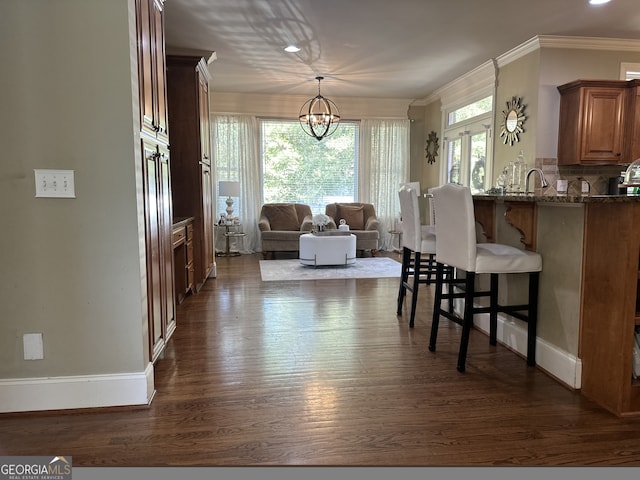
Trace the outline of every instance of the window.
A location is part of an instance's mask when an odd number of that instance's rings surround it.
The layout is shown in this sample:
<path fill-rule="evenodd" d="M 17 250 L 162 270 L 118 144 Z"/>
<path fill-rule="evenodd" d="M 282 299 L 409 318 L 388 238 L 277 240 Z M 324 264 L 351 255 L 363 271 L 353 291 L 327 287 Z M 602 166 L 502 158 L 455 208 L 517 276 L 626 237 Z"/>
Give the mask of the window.
<path fill-rule="evenodd" d="M 625 63 L 621 63 L 620 78 L 622 80 L 627 80 L 640 79 L 640 63 Z"/>
<path fill-rule="evenodd" d="M 263 198 L 265 203 L 278 202 L 304 203 L 310 206 L 313 213 L 324 213 L 326 204 L 334 202 L 354 202 L 357 198 L 357 168 L 359 127 L 357 123 L 341 121 L 335 133 L 321 141 L 316 140 L 305 133 L 301 128 L 298 121 L 264 119 L 260 121 L 263 188 Z"/>
<path fill-rule="evenodd" d="M 446 123 L 444 133 L 444 146 L 443 144 L 445 162 L 444 181 L 448 183 L 458 183 L 470 187 L 473 194 L 484 192 L 488 187 L 489 178 L 487 174 L 490 152 L 490 138 L 493 104 L 493 96 L 489 95 L 446 112 Z"/>

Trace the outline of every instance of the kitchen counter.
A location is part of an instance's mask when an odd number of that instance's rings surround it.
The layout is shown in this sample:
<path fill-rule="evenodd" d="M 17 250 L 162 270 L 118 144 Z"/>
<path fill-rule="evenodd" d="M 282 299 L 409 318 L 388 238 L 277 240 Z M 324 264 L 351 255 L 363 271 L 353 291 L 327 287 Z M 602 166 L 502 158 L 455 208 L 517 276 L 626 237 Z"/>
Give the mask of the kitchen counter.
<path fill-rule="evenodd" d="M 474 200 L 491 200 L 507 202 L 531 202 L 544 203 L 573 204 L 578 203 L 582 204 L 587 203 L 623 203 L 640 202 L 640 195 L 586 195 L 582 196 L 572 195 L 551 195 L 525 194 L 508 193 L 504 194 L 478 194 L 473 196 Z"/>
<path fill-rule="evenodd" d="M 499 195 L 485 194 L 473 196 L 480 241 L 496 242 L 539 252 L 544 260 L 540 280 L 538 333 L 536 362 L 538 366 L 571 388 L 581 390 L 583 394 L 618 415 L 640 415 L 640 380 L 631 380 L 634 327 L 640 328 L 640 278 L 640 196 L 613 195 L 574 196 L 524 195 L 513 194 Z M 498 333 L 500 342 L 524 356 L 526 350 L 526 326 L 516 319 L 505 316 L 499 319 Z M 507 303 L 515 303 L 526 295 L 526 282 L 516 275 L 501 278 L 501 296 L 508 299 Z M 479 315 L 476 322 L 477 327 L 488 332 L 488 320 Z"/>

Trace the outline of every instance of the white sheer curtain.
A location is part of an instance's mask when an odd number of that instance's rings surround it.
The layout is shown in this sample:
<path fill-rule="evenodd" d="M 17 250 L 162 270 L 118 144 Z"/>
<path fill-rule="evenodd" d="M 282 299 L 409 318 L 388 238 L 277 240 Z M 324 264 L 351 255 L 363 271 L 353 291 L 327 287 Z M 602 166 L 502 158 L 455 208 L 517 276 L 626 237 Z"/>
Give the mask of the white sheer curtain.
<path fill-rule="evenodd" d="M 260 167 L 259 144 L 259 132 L 257 120 L 254 116 L 244 115 L 214 115 L 212 119 L 213 159 L 215 167 L 214 174 L 215 185 L 214 190 L 216 204 L 218 208 L 216 218 L 219 218 L 219 213 L 224 211 L 224 200 L 218 196 L 218 181 L 240 181 L 240 197 L 234 205 L 234 209 L 240 217 L 243 232 L 247 235 L 241 243 L 237 246 L 242 253 L 253 253 L 259 249 L 260 243 L 260 236 L 257 225 L 262 198 L 262 189 Z M 217 251 L 223 251 L 225 239 L 218 231 L 215 242 Z"/>
<path fill-rule="evenodd" d="M 380 250 L 391 250 L 393 238 L 388 232 L 394 228 L 399 215 L 399 205 L 398 192 L 401 183 L 406 182 L 408 178 L 410 154 L 410 135 L 409 120 L 372 120 L 362 119 L 360 129 L 360 157 L 358 180 L 359 201 L 371 203 L 375 206 L 377 216 L 381 223 L 380 232 Z"/>

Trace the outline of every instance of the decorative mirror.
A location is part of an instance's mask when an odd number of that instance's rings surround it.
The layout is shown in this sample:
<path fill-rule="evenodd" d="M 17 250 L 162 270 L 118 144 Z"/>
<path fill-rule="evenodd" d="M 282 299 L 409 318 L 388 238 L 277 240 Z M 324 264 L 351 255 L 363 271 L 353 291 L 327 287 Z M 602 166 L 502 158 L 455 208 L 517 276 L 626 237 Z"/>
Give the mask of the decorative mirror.
<path fill-rule="evenodd" d="M 438 139 L 437 135 L 435 131 L 431 131 L 428 135 L 426 142 L 426 149 L 425 147 L 426 155 L 427 163 L 431 164 L 435 163 L 438 152 L 439 146 Z"/>
<path fill-rule="evenodd" d="M 524 114 L 525 105 L 521 104 L 521 98 L 513 96 L 511 100 L 506 102 L 507 109 L 503 111 L 503 118 L 500 136 L 504 138 L 502 143 L 512 146 L 514 142 L 520 141 L 518 135 L 524 132 L 523 124 L 527 117 Z"/>

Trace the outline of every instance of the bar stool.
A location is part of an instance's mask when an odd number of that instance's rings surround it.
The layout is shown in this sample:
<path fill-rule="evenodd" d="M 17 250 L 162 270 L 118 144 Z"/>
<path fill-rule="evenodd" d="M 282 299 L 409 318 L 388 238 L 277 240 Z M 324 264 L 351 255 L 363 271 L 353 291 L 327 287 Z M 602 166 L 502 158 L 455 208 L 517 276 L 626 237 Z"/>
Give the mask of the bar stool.
<path fill-rule="evenodd" d="M 473 316 L 477 313 L 490 313 L 490 344 L 496 345 L 497 321 L 497 313 L 506 313 L 527 323 L 527 364 L 531 366 L 535 365 L 536 331 L 539 273 L 542 269 L 542 258 L 540 254 L 523 250 L 507 245 L 492 243 L 477 243 L 473 202 L 469 188 L 454 184 L 448 184 L 432 189 L 436 219 L 436 228 L 439 239 L 436 245 L 436 283 L 434 299 L 433 318 L 429 346 L 430 351 L 435 352 L 440 315 L 462 326 L 462 332 L 458 357 L 457 370 L 464 373 L 470 332 L 473 322 Z M 499 274 L 518 274 L 529 273 L 528 303 L 523 305 L 498 305 L 498 282 Z M 464 298 L 464 312 L 463 317 L 441 307 L 442 299 Z M 477 274 L 490 274 L 490 291 L 476 291 L 475 280 Z M 467 272 L 463 280 L 452 277 L 445 279 L 444 272 L 445 265 L 454 267 L 459 271 Z M 489 307 L 474 307 L 474 298 L 489 297 Z M 443 284 L 449 284 L 448 293 L 443 293 Z"/>
<path fill-rule="evenodd" d="M 407 183 L 399 189 L 399 195 L 402 223 L 402 266 L 397 306 L 397 316 L 402 315 L 402 309 L 407 290 L 412 292 L 411 310 L 409 323 L 409 327 L 413 329 L 415 317 L 419 287 L 420 283 L 431 284 L 436 273 L 435 264 L 436 242 L 435 227 L 432 225 L 421 225 L 418 198 L 419 191 Z M 413 281 L 408 281 L 411 276 Z"/>

